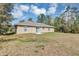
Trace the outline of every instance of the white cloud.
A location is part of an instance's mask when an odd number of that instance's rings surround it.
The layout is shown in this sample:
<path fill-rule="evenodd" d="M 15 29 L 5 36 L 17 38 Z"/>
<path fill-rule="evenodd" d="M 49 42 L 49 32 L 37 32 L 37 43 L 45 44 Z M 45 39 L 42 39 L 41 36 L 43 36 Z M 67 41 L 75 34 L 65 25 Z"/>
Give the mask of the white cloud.
<path fill-rule="evenodd" d="M 29 10 L 29 6 L 25 5 L 20 5 L 19 8 L 21 11 L 28 11 Z"/>
<path fill-rule="evenodd" d="M 46 9 L 44 8 L 38 8 L 38 6 L 34 5 L 29 6 L 25 5 L 18 5 L 16 4 L 12 12 L 13 17 L 16 18 L 22 18 L 24 15 L 23 11 L 27 12 L 30 11 L 35 14 L 37 15 L 41 14 L 50 15 L 55 13 L 57 8 L 57 4 L 50 4 L 50 6 L 46 12 Z"/>
<path fill-rule="evenodd" d="M 46 10 L 43 8 L 38 8 L 37 6 L 31 5 L 32 12 L 37 15 L 42 14 L 46 14 Z"/>
<path fill-rule="evenodd" d="M 50 4 L 50 6 L 47 11 L 47 15 L 55 14 L 55 13 L 57 9 L 57 4 Z"/>
<path fill-rule="evenodd" d="M 18 10 L 18 6 L 17 3 L 14 7 L 15 10 Z"/>
<path fill-rule="evenodd" d="M 41 12 L 42 14 L 46 14 L 46 9 L 42 8 L 41 7 Z"/>
<path fill-rule="evenodd" d="M 14 7 L 14 8 L 12 12 L 13 17 L 16 18 L 21 18 L 23 15 L 23 11 L 28 12 L 29 8 L 29 6 L 25 5 L 17 5 L 17 3 Z"/>
<path fill-rule="evenodd" d="M 14 8 L 11 13 L 12 14 L 14 18 L 19 18 L 23 16 L 23 13 L 19 8 L 17 4 L 14 6 Z"/>
<path fill-rule="evenodd" d="M 16 11 L 12 12 L 13 17 L 15 18 L 19 18 L 23 16 L 23 15 L 22 11 Z"/>
<path fill-rule="evenodd" d="M 38 8 L 37 6 L 33 5 L 31 5 L 32 12 L 37 15 L 42 14 L 46 14 L 44 15 L 48 14 L 47 15 L 55 14 L 55 13 L 57 9 L 57 4 L 50 4 L 50 6 L 46 12 L 46 9 L 42 8 Z"/>
<path fill-rule="evenodd" d="M 57 4 L 55 3 L 51 3 L 50 6 L 53 7 L 57 7 Z"/>

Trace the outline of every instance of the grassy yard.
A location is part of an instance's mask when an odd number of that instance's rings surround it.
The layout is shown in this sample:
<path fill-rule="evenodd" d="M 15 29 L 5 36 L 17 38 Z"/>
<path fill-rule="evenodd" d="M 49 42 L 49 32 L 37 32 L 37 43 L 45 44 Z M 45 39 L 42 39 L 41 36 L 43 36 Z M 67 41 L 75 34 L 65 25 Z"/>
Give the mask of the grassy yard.
<path fill-rule="evenodd" d="M 53 32 L 55 33 L 51 33 L 37 34 L 39 35 L 33 34 L 23 34 L 15 35 L 17 34 L 13 35 L 10 35 L 0 36 L 0 55 L 3 55 L 8 56 L 9 55 L 14 56 L 12 55 L 19 56 L 21 55 L 26 56 L 34 55 L 37 56 L 35 55 L 41 56 L 45 55 L 46 57 L 46 55 L 51 56 L 57 55 L 55 56 L 59 55 L 57 56 L 62 55 L 68 55 L 66 56 L 71 55 L 75 55 L 73 56 L 78 55 L 79 57 L 79 34 L 73 34 L 67 33 L 63 33 Z"/>

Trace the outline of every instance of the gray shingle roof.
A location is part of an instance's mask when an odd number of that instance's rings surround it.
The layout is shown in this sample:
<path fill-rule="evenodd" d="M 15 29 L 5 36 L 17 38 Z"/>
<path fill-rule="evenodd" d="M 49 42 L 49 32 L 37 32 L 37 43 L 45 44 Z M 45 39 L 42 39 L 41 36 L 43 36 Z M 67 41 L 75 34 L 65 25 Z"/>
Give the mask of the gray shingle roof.
<path fill-rule="evenodd" d="M 38 23 L 30 21 L 24 21 L 26 22 L 21 22 L 16 25 L 25 25 L 30 26 L 41 27 L 54 27 L 43 23 Z"/>

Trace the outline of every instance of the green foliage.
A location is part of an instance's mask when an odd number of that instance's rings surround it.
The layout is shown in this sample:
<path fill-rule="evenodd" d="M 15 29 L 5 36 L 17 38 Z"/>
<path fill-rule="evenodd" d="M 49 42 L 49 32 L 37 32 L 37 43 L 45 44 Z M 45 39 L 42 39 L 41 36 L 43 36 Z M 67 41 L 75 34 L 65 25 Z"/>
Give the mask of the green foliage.
<path fill-rule="evenodd" d="M 54 24 L 54 22 L 52 16 L 48 15 L 47 16 L 43 14 L 41 14 L 36 18 L 38 18 L 37 22 L 40 23 L 42 23 L 53 26 Z"/>
<path fill-rule="evenodd" d="M 49 25 L 53 25 L 54 22 L 53 21 L 52 17 L 48 15 L 47 18 L 47 24 Z"/>
<path fill-rule="evenodd" d="M 75 7 L 70 8 L 69 5 L 64 12 L 58 17 L 55 18 L 54 22 L 55 30 L 58 31 L 68 33 L 79 33 L 79 10 Z"/>
<path fill-rule="evenodd" d="M 38 17 L 38 18 L 37 22 L 40 23 L 46 23 L 47 18 L 44 14 L 40 14 Z"/>
<path fill-rule="evenodd" d="M 4 4 L 0 4 L 0 34 L 6 34 L 8 32 L 11 25 L 11 23 L 10 23 L 13 17 L 12 17 L 11 13 L 10 13 L 13 8 L 13 4 L 9 3 L 2 3 Z"/>
<path fill-rule="evenodd" d="M 33 21 L 32 18 L 29 18 L 28 21 Z"/>

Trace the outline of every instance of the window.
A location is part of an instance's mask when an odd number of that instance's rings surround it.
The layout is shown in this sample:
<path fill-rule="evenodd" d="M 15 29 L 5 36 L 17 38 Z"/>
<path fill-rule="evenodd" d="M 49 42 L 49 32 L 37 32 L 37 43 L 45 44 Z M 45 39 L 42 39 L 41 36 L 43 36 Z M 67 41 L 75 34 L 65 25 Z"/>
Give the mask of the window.
<path fill-rule="evenodd" d="M 48 31 L 50 31 L 50 28 L 48 28 Z"/>
<path fill-rule="evenodd" d="M 27 31 L 27 29 L 24 29 L 24 31 Z"/>
<path fill-rule="evenodd" d="M 27 30 L 27 26 L 25 26 L 24 29 L 25 33 Z"/>
<path fill-rule="evenodd" d="M 40 28 L 38 27 L 36 27 L 36 32 L 40 32 Z"/>

